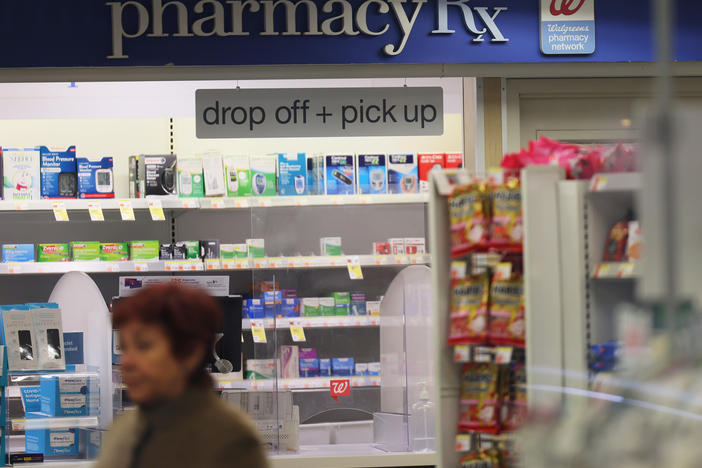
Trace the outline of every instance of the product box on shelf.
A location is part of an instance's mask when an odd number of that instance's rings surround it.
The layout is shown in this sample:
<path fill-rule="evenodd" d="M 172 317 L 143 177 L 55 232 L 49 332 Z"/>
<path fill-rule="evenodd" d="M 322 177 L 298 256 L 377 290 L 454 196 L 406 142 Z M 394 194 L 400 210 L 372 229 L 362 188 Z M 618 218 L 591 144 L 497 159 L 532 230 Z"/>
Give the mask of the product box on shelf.
<path fill-rule="evenodd" d="M 99 257 L 101 261 L 129 261 L 129 244 L 125 242 L 117 242 L 115 243 L 100 243 L 100 253 Z"/>
<path fill-rule="evenodd" d="M 219 259 L 221 255 L 220 250 L 220 240 L 200 240 L 200 257 L 205 260 Z"/>
<path fill-rule="evenodd" d="M 265 257 L 265 239 L 246 239 L 246 243 L 248 247 L 248 258 L 261 258 Z"/>
<path fill-rule="evenodd" d="M 41 198 L 40 181 L 40 153 L 38 148 L 3 148 L 2 152 L 3 166 L 3 198 L 7 200 L 37 200 Z"/>
<path fill-rule="evenodd" d="M 278 153 L 278 169 L 279 195 L 284 196 L 304 195 L 307 193 L 306 186 L 306 165 L 307 159 L 305 153 Z"/>
<path fill-rule="evenodd" d="M 260 156 L 251 156 L 250 160 L 251 174 L 251 181 L 252 195 L 257 196 L 275 196 L 277 192 L 276 179 L 277 160 L 275 155 L 264 155 Z"/>
<path fill-rule="evenodd" d="M 429 173 L 432 169 L 444 167 L 445 161 L 445 155 L 442 153 L 426 153 L 417 155 L 418 163 L 418 172 L 420 192 L 429 192 Z"/>
<path fill-rule="evenodd" d="M 114 198 L 113 157 L 106 157 L 96 160 L 92 160 L 86 157 L 77 157 L 78 181 L 78 197 L 82 199 Z"/>
<path fill-rule="evenodd" d="M 357 316 L 366 316 L 366 294 L 363 292 L 352 292 L 350 295 L 350 315 Z"/>
<path fill-rule="evenodd" d="M 33 262 L 35 259 L 34 244 L 2 244 L 2 263 L 17 262 Z"/>
<path fill-rule="evenodd" d="M 223 196 L 227 194 L 224 177 L 224 168 L 221 154 L 216 152 L 207 152 L 202 155 L 204 186 L 205 196 L 212 197 Z"/>
<path fill-rule="evenodd" d="M 276 378 L 277 359 L 248 359 L 246 362 L 245 378 L 251 380 L 272 379 Z"/>
<path fill-rule="evenodd" d="M 320 316 L 319 303 L 319 298 L 302 298 L 302 313 L 301 315 L 306 317 L 311 316 Z"/>
<path fill-rule="evenodd" d="M 176 194 L 177 186 L 177 156 L 173 154 L 165 154 L 163 155 L 141 155 L 139 159 L 140 165 L 140 182 L 143 182 L 143 190 L 144 196 L 168 196 Z"/>
<path fill-rule="evenodd" d="M 2 342 L 5 346 L 5 349 L 8 356 L 9 371 L 25 371 L 38 370 L 38 363 L 36 341 L 34 330 L 33 314 L 25 304 L 13 305 L 0 306 L 0 319 L 2 322 Z"/>
<path fill-rule="evenodd" d="M 390 253 L 393 255 L 405 255 L 405 238 L 392 238 L 387 240 L 390 246 Z"/>
<path fill-rule="evenodd" d="M 445 158 L 444 167 L 447 169 L 454 169 L 463 167 L 463 153 L 446 153 Z"/>
<path fill-rule="evenodd" d="M 65 350 L 61 310 L 57 303 L 29 303 L 27 306 L 32 314 L 36 344 L 37 344 L 36 354 L 38 361 L 38 368 L 41 370 L 61 370 L 65 369 Z"/>
<path fill-rule="evenodd" d="M 300 374 L 299 369 L 299 346 L 280 346 L 281 364 L 281 377 L 285 379 L 294 379 L 299 378 Z"/>
<path fill-rule="evenodd" d="M 300 358 L 299 364 L 300 366 L 300 377 L 320 377 L 319 360 L 315 358 Z"/>
<path fill-rule="evenodd" d="M 416 155 L 408 153 L 406 154 L 392 154 L 388 155 L 388 192 L 395 194 L 403 194 L 416 193 L 418 190 L 418 175 Z"/>
<path fill-rule="evenodd" d="M 281 291 L 278 290 L 274 291 L 267 291 L 263 292 L 264 312 L 264 318 L 273 318 L 279 315 L 282 299 Z"/>
<path fill-rule="evenodd" d="M 161 245 L 160 243 L 159 255 L 159 259 L 162 260 L 172 260 L 173 258 L 173 244 L 169 243 L 162 243 Z"/>
<path fill-rule="evenodd" d="M 40 453 L 47 457 L 64 456 L 77 456 L 79 453 L 79 430 L 74 428 L 64 429 L 51 430 L 47 429 L 35 430 L 27 430 L 25 433 L 25 450 L 30 453 Z"/>
<path fill-rule="evenodd" d="M 128 190 L 129 198 L 141 198 L 141 195 L 139 187 L 138 171 L 139 163 L 139 157 L 134 155 L 129 156 L 128 163 L 128 182 L 129 180 Z"/>
<path fill-rule="evenodd" d="M 356 177 L 354 159 L 354 155 L 327 155 L 325 161 L 326 195 L 346 195 L 355 193 Z"/>
<path fill-rule="evenodd" d="M 316 359 L 317 357 L 317 352 L 315 348 L 301 348 L 299 352 L 300 359 Z"/>
<path fill-rule="evenodd" d="M 71 255 L 72 261 L 95 261 L 100 259 L 100 241 L 88 241 L 86 242 L 70 242 Z"/>
<path fill-rule="evenodd" d="M 280 308 L 280 316 L 287 318 L 292 317 L 296 317 L 300 316 L 299 305 L 299 300 L 296 298 L 283 298 Z"/>
<path fill-rule="evenodd" d="M 247 299 L 247 305 L 249 318 L 255 319 L 259 319 L 264 318 L 265 313 L 264 308 L 264 304 L 262 299 L 257 299 Z"/>
<path fill-rule="evenodd" d="M 356 363 L 355 366 L 355 375 L 358 376 L 367 376 L 368 374 L 368 364 L 366 363 Z"/>
<path fill-rule="evenodd" d="M 3 167 L 3 157 L 2 148 L 0 145 L 0 200 L 2 200 L 4 196 L 3 193 L 4 184 Z"/>
<path fill-rule="evenodd" d="M 70 249 L 69 244 L 63 243 L 58 244 L 54 243 L 55 244 L 37 244 L 37 262 L 59 262 L 70 261 Z"/>
<path fill-rule="evenodd" d="M 320 239 L 320 254 L 323 256 L 342 256 L 342 237 L 324 237 Z"/>
<path fill-rule="evenodd" d="M 387 193 L 387 179 L 386 156 L 383 154 L 375 154 L 371 155 L 357 155 L 357 168 L 358 190 L 358 194 L 383 194 Z"/>
<path fill-rule="evenodd" d="M 78 187 L 77 176 L 76 147 L 71 146 L 64 150 L 49 148 L 45 146 L 40 146 L 41 197 L 45 199 L 70 198 L 77 198 Z"/>
<path fill-rule="evenodd" d="M 380 362 L 371 362 L 369 363 L 368 364 L 368 375 L 371 376 L 380 376 L 381 368 Z"/>
<path fill-rule="evenodd" d="M 234 155 L 232 156 L 225 156 L 223 161 L 224 165 L 227 192 L 227 196 L 234 197 L 250 196 L 252 194 L 251 181 L 251 175 L 249 157 L 244 155 Z"/>
<path fill-rule="evenodd" d="M 40 377 L 41 405 L 41 412 L 46 415 L 62 417 L 69 416 L 79 417 L 88 415 L 89 391 L 89 377 L 85 376 L 73 376 L 43 375 Z"/>
<path fill-rule="evenodd" d="M 307 193 L 310 195 L 324 195 L 326 187 L 324 178 L 325 168 L 325 157 L 322 155 L 315 155 L 307 158 L 307 169 L 306 173 L 307 189 Z"/>
<path fill-rule="evenodd" d="M 335 292 L 330 295 L 334 298 L 335 315 L 340 316 L 345 316 L 349 315 L 349 311 L 351 302 L 351 296 L 349 292 Z"/>
<path fill-rule="evenodd" d="M 195 260 L 199 259 L 200 251 L 200 245 L 199 241 L 180 241 L 173 244 L 173 260 Z"/>
<path fill-rule="evenodd" d="M 411 255 L 418 254 L 426 254 L 426 244 L 424 238 L 404 238 L 404 250 L 405 254 Z"/>
<path fill-rule="evenodd" d="M 180 197 L 185 198 L 199 198 L 204 197 L 205 193 L 204 186 L 202 160 L 201 158 L 178 158 L 177 162 L 178 182 L 178 192 Z"/>
<path fill-rule="evenodd" d="M 159 260 L 160 246 L 160 242 L 156 240 L 147 240 L 143 241 L 129 241 L 130 251 L 130 259 L 137 261 L 154 261 Z"/>
<path fill-rule="evenodd" d="M 319 359 L 319 367 L 320 377 L 330 377 L 332 376 L 331 367 L 331 359 L 327 358 L 321 358 L 323 359 Z"/>
<path fill-rule="evenodd" d="M 380 301 L 367 301 L 366 304 L 366 311 L 368 316 L 372 316 L 379 317 L 380 315 Z"/>
<path fill-rule="evenodd" d="M 334 299 L 333 297 L 321 297 L 317 300 L 319 300 L 319 316 L 332 316 L 336 315 L 336 309 Z"/>
<path fill-rule="evenodd" d="M 350 377 L 354 375 L 354 359 L 346 357 L 346 358 L 331 358 L 332 375 L 335 377 Z"/>
<path fill-rule="evenodd" d="M 391 253 L 391 247 L 389 242 L 374 242 L 373 245 L 373 254 L 376 255 L 390 255 Z"/>
<path fill-rule="evenodd" d="M 248 258 L 249 254 L 248 245 L 244 243 L 245 244 L 233 244 L 233 250 L 234 258 L 238 260 L 244 260 Z"/>
<path fill-rule="evenodd" d="M 223 260 L 231 260 L 235 259 L 235 251 L 234 244 L 220 244 L 220 258 Z"/>

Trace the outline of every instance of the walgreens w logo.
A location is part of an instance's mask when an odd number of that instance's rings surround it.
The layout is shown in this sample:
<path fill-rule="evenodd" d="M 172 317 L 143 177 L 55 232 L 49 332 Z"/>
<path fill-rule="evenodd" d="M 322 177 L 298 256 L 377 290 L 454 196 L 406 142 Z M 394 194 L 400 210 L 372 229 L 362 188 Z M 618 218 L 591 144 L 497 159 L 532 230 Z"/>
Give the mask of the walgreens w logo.
<path fill-rule="evenodd" d="M 562 15 L 569 16 L 574 14 L 582 7 L 586 0 L 551 0 L 550 9 L 550 13 L 555 16 Z"/>

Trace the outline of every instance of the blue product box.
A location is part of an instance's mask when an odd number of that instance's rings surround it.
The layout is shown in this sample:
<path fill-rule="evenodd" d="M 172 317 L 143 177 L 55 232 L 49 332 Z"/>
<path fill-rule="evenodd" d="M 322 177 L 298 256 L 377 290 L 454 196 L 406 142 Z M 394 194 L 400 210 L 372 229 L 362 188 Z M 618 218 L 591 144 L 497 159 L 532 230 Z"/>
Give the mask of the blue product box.
<path fill-rule="evenodd" d="M 78 179 L 78 192 L 79 198 L 93 199 L 108 198 L 114 198 L 113 157 L 105 157 L 96 161 L 81 157 L 77 157 Z"/>
<path fill-rule="evenodd" d="M 353 358 L 332 358 L 331 361 L 332 371 L 332 375 L 336 377 L 349 377 L 354 375 L 355 371 L 355 366 Z"/>
<path fill-rule="evenodd" d="M 41 376 L 40 380 L 41 400 L 41 412 L 51 416 L 84 416 L 88 415 L 88 377 L 84 376 L 61 376 L 51 375 L 49 376 Z"/>
<path fill-rule="evenodd" d="M 284 196 L 298 196 L 307 194 L 306 170 L 307 162 L 305 153 L 278 153 L 278 173 L 279 195 Z"/>
<path fill-rule="evenodd" d="M 242 302 L 242 318 L 250 318 L 249 313 L 249 309 L 248 305 L 249 303 L 247 299 L 244 299 Z"/>
<path fill-rule="evenodd" d="M 264 302 L 260 299 L 248 299 L 247 303 L 249 318 L 254 319 L 259 319 L 264 318 Z"/>
<path fill-rule="evenodd" d="M 282 295 L 280 290 L 275 291 L 266 291 L 263 293 L 264 311 L 264 318 L 273 318 L 279 315 L 281 306 L 282 299 Z"/>
<path fill-rule="evenodd" d="M 57 149 L 50 149 L 45 146 L 39 146 L 40 158 L 41 190 L 41 198 L 48 199 L 76 198 L 78 190 L 76 152 L 76 146 L 69 146 L 64 152 Z"/>
<path fill-rule="evenodd" d="M 326 177 L 326 195 L 340 195 L 355 194 L 355 189 L 356 179 L 355 175 L 354 156 L 350 155 L 331 155 L 326 157 L 326 169 L 325 173 Z"/>
<path fill-rule="evenodd" d="M 300 372 L 300 377 L 319 377 L 320 375 L 319 360 L 315 358 L 305 358 L 299 360 Z"/>
<path fill-rule="evenodd" d="M 324 166 L 325 160 L 324 156 L 312 156 L 307 158 L 307 172 L 306 176 L 307 184 L 307 191 L 308 195 L 325 195 Z"/>
<path fill-rule="evenodd" d="M 331 360 L 327 358 L 323 359 L 319 359 L 319 371 L 320 377 L 331 377 Z"/>
<path fill-rule="evenodd" d="M 26 418 L 36 417 L 37 416 L 30 413 L 37 413 L 41 411 L 40 392 L 40 386 L 20 386 L 20 390 L 21 396 Z"/>
<path fill-rule="evenodd" d="M 83 345 L 84 341 L 82 332 L 66 332 L 62 335 L 64 336 L 64 343 L 65 361 L 66 365 L 71 365 L 84 364 L 84 349 Z"/>
<path fill-rule="evenodd" d="M 31 262 L 35 261 L 35 251 L 34 244 L 4 244 L 2 247 L 2 263 L 15 262 Z"/>
<path fill-rule="evenodd" d="M 77 456 L 79 452 L 79 434 L 78 429 L 73 428 L 69 429 L 49 430 L 48 429 L 36 430 L 27 430 L 25 433 L 25 450 L 30 453 L 41 453 L 45 456 Z"/>
<path fill-rule="evenodd" d="M 388 192 L 394 194 L 418 193 L 418 171 L 416 154 L 409 154 L 392 154 L 388 155 L 387 171 L 388 183 Z"/>
<path fill-rule="evenodd" d="M 283 300 L 280 309 L 280 315 L 283 317 L 297 317 L 300 315 L 299 310 L 300 309 L 299 304 L 299 300 L 296 298 L 288 298 Z"/>
<path fill-rule="evenodd" d="M 386 156 L 383 154 L 377 154 L 373 155 L 357 155 L 358 194 L 383 194 L 387 193 L 387 179 Z"/>

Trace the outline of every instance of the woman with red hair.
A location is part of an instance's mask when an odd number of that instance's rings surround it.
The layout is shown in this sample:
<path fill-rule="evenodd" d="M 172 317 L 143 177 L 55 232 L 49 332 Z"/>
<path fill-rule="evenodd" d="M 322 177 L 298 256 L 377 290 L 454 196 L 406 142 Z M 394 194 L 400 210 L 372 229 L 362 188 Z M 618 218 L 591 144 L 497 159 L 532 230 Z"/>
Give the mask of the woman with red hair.
<path fill-rule="evenodd" d="M 267 468 L 265 451 L 255 429 L 247 417 L 218 398 L 206 367 L 222 318 L 221 310 L 215 300 L 203 291 L 174 284 L 164 284 L 147 288 L 116 304 L 113 313 L 114 327 L 120 331 L 121 359 L 121 373 L 130 398 L 138 408 L 119 417 L 105 437 L 97 468 L 127 468 L 232 467 Z"/>

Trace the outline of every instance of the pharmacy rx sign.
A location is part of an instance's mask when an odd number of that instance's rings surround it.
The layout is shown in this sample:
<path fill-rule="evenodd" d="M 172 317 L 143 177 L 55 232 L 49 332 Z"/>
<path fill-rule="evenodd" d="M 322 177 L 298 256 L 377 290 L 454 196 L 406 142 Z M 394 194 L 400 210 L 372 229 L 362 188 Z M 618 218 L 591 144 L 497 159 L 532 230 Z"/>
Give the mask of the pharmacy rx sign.
<path fill-rule="evenodd" d="M 541 51 L 547 55 L 587 55 L 595 53 L 595 0 L 540 0 L 540 29 Z"/>

